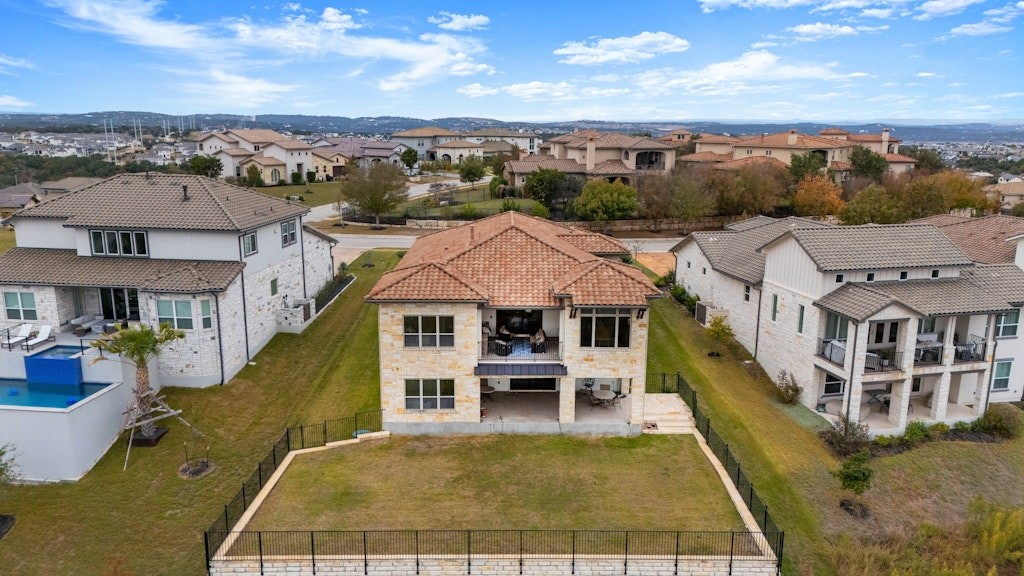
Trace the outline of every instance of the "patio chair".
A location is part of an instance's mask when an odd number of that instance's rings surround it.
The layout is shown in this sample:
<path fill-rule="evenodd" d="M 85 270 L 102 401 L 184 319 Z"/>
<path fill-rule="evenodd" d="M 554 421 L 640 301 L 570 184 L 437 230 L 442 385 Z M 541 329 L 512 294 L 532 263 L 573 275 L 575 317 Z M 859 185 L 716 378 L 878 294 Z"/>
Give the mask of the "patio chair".
<path fill-rule="evenodd" d="M 25 323 L 20 325 L 19 329 L 15 334 L 0 342 L 0 348 L 5 348 L 13 351 L 13 346 L 20 343 L 28 338 L 32 330 L 32 324 Z"/>
<path fill-rule="evenodd" d="M 512 353 L 513 347 L 512 342 L 507 342 L 499 339 L 495 341 L 495 353 L 499 356 L 508 356 Z"/>
<path fill-rule="evenodd" d="M 614 409 L 612 410 L 617 409 L 621 407 L 621 399 L 625 396 L 621 395 L 616 395 L 611 402 L 611 407 Z"/>
<path fill-rule="evenodd" d="M 51 334 L 52 328 L 50 325 L 42 325 L 37 336 L 21 344 L 21 347 L 28 351 L 40 343 L 47 341 L 55 341 L 55 336 Z"/>

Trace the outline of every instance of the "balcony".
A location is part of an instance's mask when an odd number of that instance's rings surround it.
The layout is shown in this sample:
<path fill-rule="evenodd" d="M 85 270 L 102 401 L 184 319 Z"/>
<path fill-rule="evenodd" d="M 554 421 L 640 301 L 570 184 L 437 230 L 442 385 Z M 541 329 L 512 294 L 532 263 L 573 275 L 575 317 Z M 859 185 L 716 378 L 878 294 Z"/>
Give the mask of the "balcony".
<path fill-rule="evenodd" d="M 530 338 L 516 337 L 507 343 L 494 338 L 488 338 L 485 350 L 482 342 L 479 360 L 491 362 L 545 362 L 560 361 L 562 357 L 561 343 L 558 338 L 549 337 L 541 344 L 531 343 Z"/>
<path fill-rule="evenodd" d="M 954 356 L 953 360 L 954 364 L 972 362 L 985 361 L 987 344 L 983 338 L 975 335 L 969 335 L 968 340 L 966 344 L 954 346 Z"/>
<path fill-rule="evenodd" d="M 902 351 L 898 351 L 892 347 L 887 349 L 878 349 L 870 350 L 866 353 L 864 365 L 865 374 L 876 373 L 894 372 L 903 370 L 903 361 L 904 355 Z"/>
<path fill-rule="evenodd" d="M 817 339 L 816 355 L 825 359 L 840 367 L 844 366 L 846 350 L 846 341 L 833 339 Z"/>

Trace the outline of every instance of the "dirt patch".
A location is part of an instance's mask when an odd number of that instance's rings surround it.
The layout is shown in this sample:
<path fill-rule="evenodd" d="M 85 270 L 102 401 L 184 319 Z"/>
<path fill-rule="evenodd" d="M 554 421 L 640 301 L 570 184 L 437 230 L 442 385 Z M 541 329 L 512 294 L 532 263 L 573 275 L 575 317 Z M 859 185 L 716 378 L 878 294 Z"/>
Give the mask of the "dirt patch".
<path fill-rule="evenodd" d="M 860 519 L 868 519 L 871 515 L 870 510 L 863 503 L 854 501 L 847 499 L 843 499 L 840 503 L 840 507 L 849 514 L 854 517 Z"/>
<path fill-rule="evenodd" d="M 675 258 L 674 254 L 666 252 L 651 252 L 649 253 L 640 253 L 636 254 L 636 260 L 659 276 L 663 276 L 675 269 Z"/>

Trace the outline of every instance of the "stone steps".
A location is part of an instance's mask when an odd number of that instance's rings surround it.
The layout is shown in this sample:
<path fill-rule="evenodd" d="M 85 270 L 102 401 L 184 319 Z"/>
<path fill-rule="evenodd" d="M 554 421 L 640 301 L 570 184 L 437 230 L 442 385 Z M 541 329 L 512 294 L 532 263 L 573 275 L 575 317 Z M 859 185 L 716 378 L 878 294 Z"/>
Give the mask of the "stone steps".
<path fill-rule="evenodd" d="M 641 431 L 646 434 L 692 434 L 695 426 L 690 410 L 677 394 L 647 394 L 645 400 L 644 425 Z"/>

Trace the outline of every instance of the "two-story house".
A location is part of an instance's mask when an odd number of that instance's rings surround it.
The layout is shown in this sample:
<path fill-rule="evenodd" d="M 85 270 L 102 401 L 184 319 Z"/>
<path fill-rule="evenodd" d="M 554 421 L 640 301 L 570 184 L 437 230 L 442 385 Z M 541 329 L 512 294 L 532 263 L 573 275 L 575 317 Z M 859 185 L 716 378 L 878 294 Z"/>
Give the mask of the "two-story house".
<path fill-rule="evenodd" d="M 515 212 L 508 212 L 418 238 L 393 271 L 384 274 L 365 299 L 378 305 L 381 400 L 386 427 L 392 431 L 425 433 L 502 431 L 639 434 L 642 425 L 646 371 L 649 300 L 661 294 L 639 269 L 620 260 L 629 250 L 620 242 L 604 235 L 568 228 Z M 610 403 L 594 408 L 589 400 L 604 395 Z"/>
<path fill-rule="evenodd" d="M 423 127 L 397 132 L 391 135 L 391 140 L 407 147 L 416 150 L 420 159 L 438 160 L 438 158 L 430 156 L 429 152 L 432 148 L 461 139 L 459 133 L 439 127 Z"/>
<path fill-rule="evenodd" d="M 1024 387 L 1017 357 L 1019 312 L 1024 296 L 1024 272 L 1012 264 L 977 265 L 938 229 L 930 225 L 861 226 L 857 227 L 811 226 L 761 217 L 737 224 L 743 230 L 685 240 L 677 248 L 677 279 L 711 305 L 704 313 L 727 315 L 739 340 L 773 378 L 783 369 L 803 387 L 801 402 L 831 419 L 842 413 L 869 426 L 873 434 L 900 433 L 910 420 L 951 423 L 978 418 L 991 402 L 1020 400 Z"/>
<path fill-rule="evenodd" d="M 15 213 L 8 221 L 15 229 L 16 247 L 0 256 L 0 287 L 5 303 L 2 328 L 28 323 L 68 334 L 75 328 L 71 320 L 83 317 L 104 318 L 94 329 L 139 321 L 153 326 L 166 322 L 186 332 L 186 338 L 169 345 L 160 356 L 155 380 L 161 384 L 202 387 L 229 381 L 278 331 L 298 332 L 317 312 L 311 299 L 332 277 L 331 238 L 302 225 L 308 208 L 200 176 L 151 174 L 121 174 Z"/>

